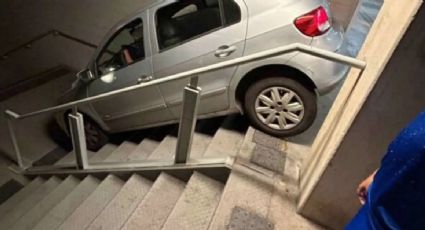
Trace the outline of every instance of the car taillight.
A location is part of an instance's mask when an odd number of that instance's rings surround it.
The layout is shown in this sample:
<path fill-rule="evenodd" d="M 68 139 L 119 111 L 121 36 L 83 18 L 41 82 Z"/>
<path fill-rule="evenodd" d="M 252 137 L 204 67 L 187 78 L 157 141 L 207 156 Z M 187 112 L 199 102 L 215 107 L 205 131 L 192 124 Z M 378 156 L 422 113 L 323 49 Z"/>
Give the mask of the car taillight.
<path fill-rule="evenodd" d="M 296 19 L 294 23 L 298 30 L 299 30 L 304 34 L 312 37 L 321 35 L 325 33 L 329 30 L 331 26 L 330 24 L 328 15 L 324 7 L 320 6 L 320 7 Z"/>

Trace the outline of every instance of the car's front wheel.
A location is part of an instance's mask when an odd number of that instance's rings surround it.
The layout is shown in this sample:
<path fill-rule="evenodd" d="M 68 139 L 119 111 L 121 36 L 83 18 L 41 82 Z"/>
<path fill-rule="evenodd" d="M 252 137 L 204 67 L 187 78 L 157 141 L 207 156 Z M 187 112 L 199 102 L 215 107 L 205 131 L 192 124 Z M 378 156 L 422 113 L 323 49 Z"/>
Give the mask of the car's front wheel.
<path fill-rule="evenodd" d="M 315 93 L 296 81 L 292 79 L 279 76 L 262 79 L 252 84 L 245 93 L 244 108 L 246 114 L 254 127 L 268 134 L 279 137 L 284 137 L 293 136 L 302 133 L 312 125 L 317 113 L 317 102 Z"/>
<path fill-rule="evenodd" d="M 85 115 L 84 120 L 84 128 L 86 140 L 86 145 L 87 149 L 93 151 L 97 151 L 107 143 L 109 138 L 108 137 L 106 133 L 94 122 L 90 119 L 88 119 Z"/>

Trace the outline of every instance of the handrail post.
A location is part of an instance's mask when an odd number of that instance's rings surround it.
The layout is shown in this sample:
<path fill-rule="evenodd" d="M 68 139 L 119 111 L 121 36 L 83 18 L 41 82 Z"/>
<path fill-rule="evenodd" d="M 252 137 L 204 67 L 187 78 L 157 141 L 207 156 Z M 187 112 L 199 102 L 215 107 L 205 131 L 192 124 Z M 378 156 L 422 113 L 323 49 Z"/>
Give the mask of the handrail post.
<path fill-rule="evenodd" d="M 19 146 L 18 141 L 13 124 L 13 123 L 12 119 L 14 118 L 7 113 L 6 112 L 6 116 L 9 133 L 12 143 L 16 156 L 16 160 L 18 165 L 21 170 L 25 170 L 26 167 L 25 166 L 22 159 L 21 152 Z"/>
<path fill-rule="evenodd" d="M 80 169 L 87 169 L 89 165 L 88 164 L 87 152 L 84 127 L 84 122 L 83 117 L 81 113 L 78 113 L 76 109 L 73 109 L 73 112 L 68 115 L 69 124 L 72 140 L 72 142 L 76 158 L 77 168 Z"/>
<path fill-rule="evenodd" d="M 191 78 L 189 85 L 184 88 L 183 100 L 183 104 L 182 109 L 178 134 L 178 139 L 176 148 L 175 163 L 187 163 L 190 157 L 193 136 L 197 118 L 197 112 L 200 99 L 201 88 L 198 87 L 198 76 L 196 76 Z"/>

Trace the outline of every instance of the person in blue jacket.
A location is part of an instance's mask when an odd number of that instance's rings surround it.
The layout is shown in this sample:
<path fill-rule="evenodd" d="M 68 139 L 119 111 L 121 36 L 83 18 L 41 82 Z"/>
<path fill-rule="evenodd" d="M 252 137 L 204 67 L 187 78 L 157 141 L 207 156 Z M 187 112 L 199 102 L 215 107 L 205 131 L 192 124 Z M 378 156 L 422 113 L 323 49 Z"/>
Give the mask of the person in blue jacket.
<path fill-rule="evenodd" d="M 347 230 L 375 230 L 398 229 L 408 230 L 425 229 L 425 110 L 412 122 L 405 128 L 400 133 L 389 146 L 386 154 L 382 160 L 380 168 L 359 185 L 357 192 L 360 200 L 364 205 L 357 214 L 345 228 Z"/>

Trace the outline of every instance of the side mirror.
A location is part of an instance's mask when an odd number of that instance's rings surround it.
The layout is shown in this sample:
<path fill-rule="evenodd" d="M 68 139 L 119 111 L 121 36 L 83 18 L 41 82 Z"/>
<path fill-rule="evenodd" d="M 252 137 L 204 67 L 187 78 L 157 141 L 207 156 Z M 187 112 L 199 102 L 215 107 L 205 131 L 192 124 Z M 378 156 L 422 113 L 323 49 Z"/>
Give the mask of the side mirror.
<path fill-rule="evenodd" d="M 93 74 L 92 73 L 89 69 L 84 69 L 86 70 L 83 70 L 77 73 L 77 78 L 83 82 L 87 83 L 88 82 L 89 82 L 95 79 Z"/>

